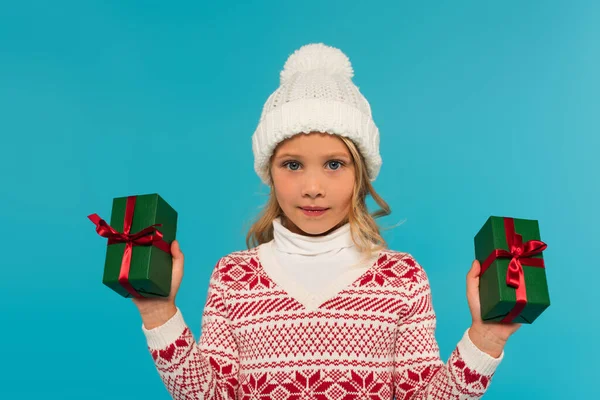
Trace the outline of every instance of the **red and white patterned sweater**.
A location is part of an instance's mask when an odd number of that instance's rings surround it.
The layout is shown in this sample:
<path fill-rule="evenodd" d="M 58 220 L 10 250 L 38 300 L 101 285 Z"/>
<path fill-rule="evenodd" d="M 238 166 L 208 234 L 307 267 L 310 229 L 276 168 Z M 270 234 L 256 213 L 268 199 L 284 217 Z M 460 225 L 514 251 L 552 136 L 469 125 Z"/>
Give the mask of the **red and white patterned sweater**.
<path fill-rule="evenodd" d="M 156 369 L 173 399 L 373 399 L 478 399 L 484 394 L 497 367 L 504 355 L 494 358 L 482 352 L 470 341 L 467 330 L 445 364 L 441 359 L 435 335 L 436 321 L 428 278 L 425 272 L 410 254 L 386 250 L 381 252 L 376 262 L 357 279 L 335 294 L 311 308 L 293 297 L 269 277 L 261 265 L 258 248 L 229 254 L 219 261 L 211 274 L 200 339 L 196 342 L 179 309 L 171 319 L 161 326 L 147 331 L 142 325 Z"/>

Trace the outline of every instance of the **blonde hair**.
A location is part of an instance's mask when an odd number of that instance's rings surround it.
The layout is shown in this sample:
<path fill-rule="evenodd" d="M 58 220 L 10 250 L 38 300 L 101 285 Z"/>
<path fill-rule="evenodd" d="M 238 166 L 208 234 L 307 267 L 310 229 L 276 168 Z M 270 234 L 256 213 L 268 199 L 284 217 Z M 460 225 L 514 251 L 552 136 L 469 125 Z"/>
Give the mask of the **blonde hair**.
<path fill-rule="evenodd" d="M 368 258 L 388 246 L 381 234 L 380 229 L 375 220 L 380 217 L 389 215 L 391 211 L 390 207 L 376 192 L 369 179 L 365 162 L 353 141 L 345 137 L 336 135 L 344 142 L 350 153 L 355 169 L 355 183 L 351 201 L 352 206 L 347 217 L 341 224 L 349 223 L 353 241 L 361 253 Z M 269 199 L 263 209 L 249 229 L 246 238 L 246 244 L 248 249 L 273 240 L 273 220 L 279 217 L 283 220 L 285 216 L 275 196 L 273 185 L 270 185 Z M 369 214 L 365 198 L 370 195 L 381 209 Z M 270 166 L 275 151 L 274 151 L 269 164 Z"/>

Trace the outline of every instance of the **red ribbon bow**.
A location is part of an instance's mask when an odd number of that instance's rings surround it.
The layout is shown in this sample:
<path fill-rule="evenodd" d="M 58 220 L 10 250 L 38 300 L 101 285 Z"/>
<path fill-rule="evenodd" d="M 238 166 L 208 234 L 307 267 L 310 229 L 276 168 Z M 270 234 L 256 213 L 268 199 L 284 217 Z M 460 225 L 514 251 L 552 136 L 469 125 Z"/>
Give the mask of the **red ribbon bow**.
<path fill-rule="evenodd" d="M 133 296 L 139 298 L 144 297 L 135 290 L 129 282 L 129 275 L 132 251 L 133 246 L 154 246 L 171 255 L 170 245 L 163 240 L 163 234 L 157 228 L 163 224 L 154 224 L 134 234 L 130 234 L 136 200 L 136 196 L 129 196 L 127 199 L 124 222 L 123 232 L 119 232 L 112 227 L 96 214 L 92 214 L 87 217 L 96 225 L 96 231 L 100 236 L 108 238 L 108 245 L 119 243 L 126 243 L 125 251 L 122 260 L 118 282 Z"/>
<path fill-rule="evenodd" d="M 523 265 L 537 267 L 545 269 L 544 260 L 540 258 L 532 258 L 532 256 L 540 253 L 547 248 L 546 243 L 536 240 L 530 240 L 524 243 L 521 235 L 516 233 L 513 218 L 504 218 L 504 223 L 507 243 L 509 250 L 499 249 L 495 249 L 487 258 L 481 266 L 480 276 L 486 271 L 495 259 L 500 258 L 511 258 L 507 272 L 506 279 L 506 284 L 516 289 L 516 303 L 512 310 L 503 318 L 502 322 L 512 322 L 523 310 L 527 303 L 526 286 L 524 276 Z"/>

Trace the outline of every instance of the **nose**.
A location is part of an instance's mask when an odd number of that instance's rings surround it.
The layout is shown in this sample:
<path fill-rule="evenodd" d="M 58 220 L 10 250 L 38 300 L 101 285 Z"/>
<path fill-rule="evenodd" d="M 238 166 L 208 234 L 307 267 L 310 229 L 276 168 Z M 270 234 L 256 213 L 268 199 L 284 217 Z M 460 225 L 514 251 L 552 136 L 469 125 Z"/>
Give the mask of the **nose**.
<path fill-rule="evenodd" d="M 324 187 L 322 182 L 318 175 L 319 174 L 311 173 L 306 175 L 304 181 L 302 185 L 302 197 L 308 197 L 312 198 L 323 197 L 325 194 Z"/>

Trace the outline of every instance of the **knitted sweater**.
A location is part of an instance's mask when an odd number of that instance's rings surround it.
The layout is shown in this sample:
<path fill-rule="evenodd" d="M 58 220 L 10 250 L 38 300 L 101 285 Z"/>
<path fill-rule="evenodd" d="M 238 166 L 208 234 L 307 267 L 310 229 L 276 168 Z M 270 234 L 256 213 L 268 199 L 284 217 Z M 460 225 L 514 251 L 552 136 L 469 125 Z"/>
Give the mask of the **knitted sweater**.
<path fill-rule="evenodd" d="M 410 254 L 388 250 L 381 251 L 373 264 L 356 279 L 342 286 L 343 280 L 332 286 L 343 289 L 322 298 L 295 298 L 271 277 L 260 262 L 268 244 L 249 250 L 235 252 L 220 259 L 212 271 L 202 321 L 200 339 L 196 342 L 179 309 L 173 317 L 163 325 L 150 330 L 144 328 L 149 350 L 158 372 L 173 399 L 400 399 L 477 399 L 484 394 L 497 367 L 504 355 L 494 358 L 482 352 L 470 341 L 467 330 L 445 364 L 441 359 L 435 336 L 436 321 L 428 278 L 424 270 Z"/>

